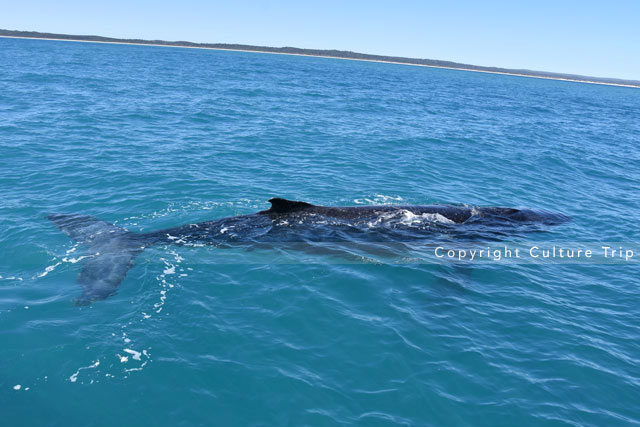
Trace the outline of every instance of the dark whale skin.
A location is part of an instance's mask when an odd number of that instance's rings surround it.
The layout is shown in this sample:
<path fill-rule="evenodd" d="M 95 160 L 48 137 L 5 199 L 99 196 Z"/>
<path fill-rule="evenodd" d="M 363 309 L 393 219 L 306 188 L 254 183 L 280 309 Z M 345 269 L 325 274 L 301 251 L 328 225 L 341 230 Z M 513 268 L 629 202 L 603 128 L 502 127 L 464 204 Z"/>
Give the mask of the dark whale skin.
<path fill-rule="evenodd" d="M 133 264 L 136 256 L 146 248 L 158 244 L 177 244 L 201 243 L 215 245 L 237 242 L 294 241 L 300 237 L 295 232 L 303 233 L 306 240 L 330 241 L 336 237 L 333 229 L 339 229 L 350 238 L 361 238 L 367 235 L 367 231 L 355 226 L 406 213 L 413 215 L 436 215 L 451 227 L 462 225 L 475 225 L 484 229 L 508 225 L 529 224 L 557 225 L 570 220 L 568 216 L 559 213 L 537 210 L 500 207 L 480 207 L 441 205 L 422 205 L 338 206 L 322 206 L 272 197 L 270 209 L 251 214 L 229 217 L 145 233 L 134 233 L 109 223 L 90 216 L 73 214 L 51 214 L 47 218 L 70 237 L 89 248 L 89 254 L 78 277 L 78 282 L 83 288 L 82 295 L 74 300 L 77 305 L 84 305 L 113 296 Z M 303 228 L 286 233 L 273 233 L 284 225 L 301 223 Z M 326 219 L 340 220 L 340 223 L 327 223 Z M 226 230 L 235 230 L 231 234 Z"/>

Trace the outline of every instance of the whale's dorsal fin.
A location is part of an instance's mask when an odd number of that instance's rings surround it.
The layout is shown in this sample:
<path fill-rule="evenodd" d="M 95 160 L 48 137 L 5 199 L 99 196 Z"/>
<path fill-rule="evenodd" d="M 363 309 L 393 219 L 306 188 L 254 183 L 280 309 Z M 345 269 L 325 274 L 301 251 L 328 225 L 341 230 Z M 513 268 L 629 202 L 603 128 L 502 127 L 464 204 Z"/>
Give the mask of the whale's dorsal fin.
<path fill-rule="evenodd" d="M 314 205 L 305 202 L 297 201 L 293 201 L 280 198 L 272 198 L 268 200 L 272 206 L 268 211 L 263 211 L 266 213 L 284 213 L 296 211 L 310 207 L 313 207 Z"/>

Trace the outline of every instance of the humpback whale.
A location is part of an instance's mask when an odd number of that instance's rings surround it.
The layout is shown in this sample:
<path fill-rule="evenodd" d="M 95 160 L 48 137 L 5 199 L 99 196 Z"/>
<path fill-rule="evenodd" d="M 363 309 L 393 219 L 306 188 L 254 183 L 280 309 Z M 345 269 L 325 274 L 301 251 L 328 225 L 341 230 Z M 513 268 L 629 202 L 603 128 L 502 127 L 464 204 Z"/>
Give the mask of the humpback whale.
<path fill-rule="evenodd" d="M 570 218 L 559 213 L 530 209 L 444 205 L 429 205 L 331 206 L 322 206 L 279 198 L 272 198 L 270 209 L 251 214 L 229 217 L 145 233 L 136 233 L 90 216 L 74 214 L 51 214 L 46 217 L 71 238 L 89 247 L 89 254 L 85 260 L 77 279 L 83 290 L 81 295 L 73 301 L 78 305 L 87 305 L 115 294 L 134 262 L 135 257 L 146 248 L 155 245 L 175 245 L 204 244 L 221 246 L 243 243 L 362 241 L 403 241 L 409 239 L 425 239 L 438 233 L 466 230 L 503 232 L 514 226 L 547 224 L 553 225 L 565 222 Z"/>

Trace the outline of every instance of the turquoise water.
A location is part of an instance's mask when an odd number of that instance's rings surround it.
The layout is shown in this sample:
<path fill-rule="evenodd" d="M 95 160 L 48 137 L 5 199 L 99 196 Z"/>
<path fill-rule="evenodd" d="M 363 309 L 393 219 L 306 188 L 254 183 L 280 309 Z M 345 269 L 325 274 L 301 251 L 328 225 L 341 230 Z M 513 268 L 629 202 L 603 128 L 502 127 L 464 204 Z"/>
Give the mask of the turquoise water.
<path fill-rule="evenodd" d="M 51 211 L 92 215 L 135 231 L 149 231 L 266 209 L 268 198 L 277 196 L 329 205 L 462 203 L 530 207 L 568 213 L 572 222 L 544 229 L 529 239 L 571 242 L 638 242 L 639 238 L 640 90 L 407 66 L 316 58 L 172 48 L 0 39 L 0 409 L 4 425 L 515 425 L 628 425 L 640 423 L 640 302 L 637 264 L 485 263 L 355 263 L 308 252 L 234 248 L 159 246 L 142 252 L 116 295 L 87 307 L 73 306 L 84 249 L 44 219 Z"/>

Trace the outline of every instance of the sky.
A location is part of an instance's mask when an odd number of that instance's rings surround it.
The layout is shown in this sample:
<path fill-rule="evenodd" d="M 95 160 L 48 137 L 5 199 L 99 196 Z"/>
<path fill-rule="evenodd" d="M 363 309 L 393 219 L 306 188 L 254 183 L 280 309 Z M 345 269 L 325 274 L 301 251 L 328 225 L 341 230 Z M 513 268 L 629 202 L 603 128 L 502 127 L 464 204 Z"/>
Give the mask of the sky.
<path fill-rule="evenodd" d="M 484 1 L 344 0 L 340 1 L 260 0 L 205 1 L 201 0 L 165 1 L 130 0 L 90 1 L 83 0 L 35 1 L 0 0 L 0 28 L 4 29 L 133 38 L 219 43 L 235 43 L 267 46 L 349 50 L 364 53 L 455 61 L 469 64 L 640 80 L 640 0 L 593 1 L 589 0 Z"/>

